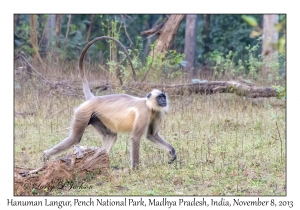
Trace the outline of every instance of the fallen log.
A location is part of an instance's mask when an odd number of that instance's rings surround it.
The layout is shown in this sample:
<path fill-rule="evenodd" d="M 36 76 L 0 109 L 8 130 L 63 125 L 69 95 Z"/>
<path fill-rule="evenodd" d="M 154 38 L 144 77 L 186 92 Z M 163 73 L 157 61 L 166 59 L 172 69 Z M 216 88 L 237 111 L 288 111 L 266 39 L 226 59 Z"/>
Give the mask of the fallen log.
<path fill-rule="evenodd" d="M 269 97 L 277 97 L 278 93 L 276 92 L 275 88 L 267 87 L 258 87 L 252 86 L 235 81 L 206 81 L 208 82 L 194 83 L 184 85 L 180 85 L 166 86 L 165 88 L 169 93 L 169 89 L 173 94 L 181 94 L 185 93 L 192 94 L 192 93 L 209 95 L 209 94 L 222 93 L 234 93 L 240 96 L 245 96 L 250 98 Z"/>
<path fill-rule="evenodd" d="M 218 93 L 233 93 L 238 95 L 247 97 L 251 98 L 270 97 L 279 97 L 280 93 L 276 91 L 276 89 L 272 87 L 257 87 L 252 84 L 243 83 L 235 81 L 208 81 L 204 80 L 199 82 L 185 84 L 171 85 L 163 85 L 146 83 L 132 82 L 127 85 L 122 87 L 122 89 L 128 92 L 133 89 L 138 90 L 144 92 L 149 92 L 149 89 L 157 88 L 166 91 L 170 95 L 182 95 L 199 94 L 208 95 Z M 110 89 L 115 89 L 114 85 L 108 84 L 96 87 L 91 89 L 99 89 L 103 90 Z"/>
<path fill-rule="evenodd" d="M 74 146 L 74 152 L 60 159 L 52 161 L 48 161 L 41 167 L 37 169 L 17 167 L 14 168 L 14 195 L 41 195 L 49 193 L 52 189 L 57 188 L 61 189 L 61 186 L 67 181 L 71 181 L 78 178 L 81 179 L 85 179 L 89 173 L 106 175 L 108 173 L 109 163 L 109 157 L 105 149 L 101 148 L 88 148 L 84 146 Z"/>

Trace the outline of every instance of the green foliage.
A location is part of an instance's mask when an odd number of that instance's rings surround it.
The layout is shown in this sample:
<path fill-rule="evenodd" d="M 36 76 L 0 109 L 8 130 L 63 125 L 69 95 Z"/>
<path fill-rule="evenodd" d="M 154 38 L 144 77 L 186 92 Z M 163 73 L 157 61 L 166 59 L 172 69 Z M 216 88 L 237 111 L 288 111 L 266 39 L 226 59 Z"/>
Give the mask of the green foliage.
<path fill-rule="evenodd" d="M 243 15 L 241 16 L 242 18 L 243 19 L 250 25 L 254 27 L 258 26 L 258 23 L 255 17 L 247 15 Z"/>
<path fill-rule="evenodd" d="M 263 15 L 233 15 L 226 14 L 222 15 L 209 15 L 210 21 L 208 33 L 204 33 L 205 21 L 204 15 L 198 15 L 197 32 L 196 64 L 211 66 L 215 70 L 214 75 L 219 78 L 223 75 L 228 74 L 228 76 L 244 75 L 256 79 L 261 72 L 261 68 L 264 63 L 261 56 L 261 40 L 249 37 L 249 34 L 260 36 L 260 32 L 256 30 L 262 22 Z M 184 56 L 182 53 L 184 48 L 185 24 L 185 18 L 182 22 L 175 36 L 174 42 L 171 49 L 167 52 L 165 58 L 159 55 L 151 56 L 147 50 L 148 40 L 140 36 L 141 31 L 146 30 L 167 19 L 166 15 L 157 14 L 149 15 L 145 14 L 141 15 L 94 15 L 91 33 L 88 40 L 101 36 L 111 36 L 116 38 L 126 46 L 138 75 L 141 79 L 145 76 L 153 78 L 163 76 L 168 79 L 179 77 L 182 73 L 181 69 L 185 64 L 183 60 Z M 41 42 L 47 21 L 48 15 L 38 15 L 38 36 L 40 47 L 40 53 L 45 50 L 44 54 L 51 53 L 49 54 L 59 56 L 59 60 L 77 60 L 86 41 L 87 35 L 91 22 L 91 14 L 86 15 L 82 14 L 76 15 L 72 15 L 68 38 L 65 37 L 67 29 L 69 15 L 62 15 L 61 32 L 60 36 L 54 36 L 49 38 L 47 46 Z M 131 71 L 128 67 L 128 61 L 123 52 L 118 50 L 114 42 L 108 41 L 101 41 L 92 45 L 88 51 L 86 57 L 91 62 L 98 62 L 107 66 L 100 66 L 113 74 L 116 67 L 120 69 L 122 78 L 131 77 Z M 29 21 L 29 15 L 18 15 L 19 20 L 15 28 L 15 38 L 14 43 L 16 52 L 21 50 L 29 55 L 33 52 L 29 37 L 30 32 Z M 275 27 L 279 31 L 280 37 L 277 45 L 279 52 L 279 64 L 270 64 L 274 69 L 279 66 L 279 74 L 272 79 L 285 76 L 285 19 L 285 15 L 279 15 L 279 23 Z M 112 60 L 112 54 L 115 59 L 117 53 L 120 61 Z M 130 44 L 129 37 L 133 43 L 130 49 L 128 47 Z M 59 41 L 61 44 L 59 48 L 56 44 Z M 153 49 L 155 42 L 149 47 Z M 126 23 L 127 35 L 125 32 L 125 25 Z"/>
<path fill-rule="evenodd" d="M 159 23 L 168 18 L 165 15 L 157 14 L 150 15 L 146 14 L 140 15 L 123 15 L 123 19 L 122 15 L 94 15 L 92 30 L 90 36 L 90 40 L 96 37 L 106 35 L 116 37 L 126 46 L 130 45 L 129 39 L 125 33 L 123 20 L 124 20 L 126 25 L 128 34 L 134 44 L 134 49 L 140 49 L 141 45 L 137 47 L 137 43 L 144 45 L 146 41 L 141 41 L 139 34 L 142 31 L 153 27 L 154 23 Z M 215 50 L 227 54 L 230 50 L 238 53 L 237 61 L 245 53 L 242 53 L 245 45 L 252 44 L 249 34 L 251 27 L 246 27 L 247 23 L 243 22 L 239 15 L 211 15 L 211 28 L 209 36 L 211 37 L 210 50 Z M 60 54 L 63 59 L 65 58 L 69 60 L 77 59 L 84 44 L 90 22 L 91 15 L 86 15 L 82 14 L 76 15 L 72 15 L 68 38 L 65 44 L 65 37 L 67 29 L 68 15 L 63 15 L 61 27 L 61 35 L 57 37 L 55 36 L 50 40 L 51 44 L 47 46 L 47 52 L 54 50 Z M 29 15 L 19 15 L 19 21 L 15 31 L 15 45 L 29 53 L 31 49 L 29 38 Z M 210 55 L 203 55 L 203 40 L 204 36 L 202 32 L 204 24 L 200 15 L 198 21 L 197 44 L 197 58 L 200 63 Z M 104 60 L 109 57 L 109 48 L 102 41 L 92 46 L 86 54 L 92 60 L 99 59 L 99 51 L 103 51 Z M 185 19 L 180 26 L 176 34 L 173 47 L 172 48 L 178 52 L 183 52 L 184 47 Z M 39 23 L 38 27 L 39 35 L 39 39 L 42 37 L 45 24 L 48 15 L 39 15 Z M 61 47 L 59 48 L 54 44 L 57 40 L 61 42 Z M 140 50 L 139 58 L 146 57 Z M 63 48 L 66 44 L 66 50 Z M 258 17 L 259 15 L 253 16 Z"/>
<path fill-rule="evenodd" d="M 280 15 L 279 16 L 279 23 L 274 25 L 275 29 L 279 32 L 279 37 L 278 41 L 275 45 L 279 53 L 285 53 L 286 41 L 285 35 L 286 33 L 286 15 L 282 14 Z M 262 27 L 259 26 L 258 22 L 256 17 L 247 15 L 242 15 L 241 18 L 251 26 L 253 27 L 250 36 L 252 38 L 254 38 L 262 35 Z"/>
<path fill-rule="evenodd" d="M 261 79 L 262 73 L 262 69 L 263 65 L 267 65 L 271 68 L 272 72 L 271 72 L 269 80 L 272 81 L 276 81 L 281 79 L 285 76 L 284 71 L 285 73 L 285 54 L 278 54 L 277 57 L 279 62 L 274 61 L 274 62 L 267 61 L 262 57 L 261 52 L 261 42 L 262 40 L 260 36 L 257 40 L 256 44 L 252 46 L 250 45 L 246 46 L 245 49 L 248 55 L 245 59 L 239 59 L 237 63 L 233 61 L 237 54 L 230 51 L 226 55 L 216 50 L 210 53 L 209 60 L 212 65 L 214 71 L 214 75 L 218 78 L 224 77 L 225 75 L 230 78 L 237 76 L 250 77 L 248 78 L 252 80 Z M 277 71 L 279 67 L 280 71 Z"/>
<path fill-rule="evenodd" d="M 210 15 L 210 19 L 209 42 L 204 44 L 205 35 L 203 33 L 205 23 L 202 18 L 199 18 L 198 25 L 197 34 L 197 48 L 196 55 L 198 63 L 203 63 L 207 62 L 208 65 L 212 64 L 209 61 L 212 52 L 216 51 L 224 55 L 228 55 L 229 51 L 234 52 L 233 61 L 237 66 L 238 61 L 248 59 L 248 53 L 245 47 L 249 45 L 253 46 L 257 44 L 257 40 L 249 37 L 249 35 L 252 31 L 252 27 L 245 22 L 241 17 L 241 15 L 231 15 L 227 14 L 221 15 Z M 260 23 L 262 19 L 262 15 L 253 15 L 257 20 L 258 23 Z M 204 54 L 204 48 L 205 44 L 209 46 L 209 52 L 206 54 Z M 261 52 L 256 52 L 257 57 Z"/>
<path fill-rule="evenodd" d="M 182 73 L 181 69 L 183 60 L 185 55 L 181 53 L 179 53 L 174 50 L 169 50 L 164 56 L 163 54 L 159 55 L 148 55 L 144 64 L 140 58 L 143 51 L 143 45 L 141 41 L 141 37 L 137 37 L 137 41 L 135 45 L 133 45 L 138 47 L 133 49 L 128 49 L 128 52 L 132 59 L 133 66 L 137 71 L 137 76 L 141 78 L 147 77 L 149 80 L 158 78 L 163 77 L 168 79 L 172 79 L 181 75 Z M 126 61 L 128 62 L 126 55 L 123 51 L 118 51 L 121 56 L 120 62 Z M 154 50 L 155 46 L 155 43 L 150 45 L 151 50 Z M 121 65 L 122 70 L 126 68 Z M 128 76 L 129 74 L 125 74 Z"/>
<path fill-rule="evenodd" d="M 278 95 L 277 94 L 277 98 L 282 99 L 286 99 L 286 85 L 281 86 L 279 85 L 273 85 L 273 89 L 274 87 Z"/>
<path fill-rule="evenodd" d="M 19 20 L 17 25 L 15 26 L 14 31 L 14 49 L 16 55 L 19 51 L 22 51 L 27 54 L 29 55 L 34 52 L 33 48 L 31 47 L 30 36 L 30 30 L 29 19 L 29 15 L 19 15 Z"/>
<path fill-rule="evenodd" d="M 172 79 L 178 77 L 182 75 L 182 63 L 184 59 L 185 55 L 181 53 L 176 52 L 176 50 L 169 50 L 167 53 L 165 62 L 163 68 L 163 73 L 165 74 L 168 79 Z"/>
<path fill-rule="evenodd" d="M 257 78 L 259 70 L 260 72 L 263 62 L 261 58 L 261 55 L 257 56 L 255 56 L 255 54 L 258 50 L 260 46 L 261 46 L 259 42 L 257 44 L 251 47 L 250 45 L 246 46 L 245 49 L 249 52 L 249 56 L 248 60 L 245 61 L 245 63 L 249 71 L 249 74 L 252 79 L 255 78 L 253 79 Z M 262 40 L 259 37 L 258 41 Z"/>
<path fill-rule="evenodd" d="M 182 75 L 181 63 L 183 60 L 185 55 L 181 53 L 178 53 L 174 50 L 169 50 L 166 55 L 155 55 L 153 56 L 149 55 L 147 56 L 145 65 L 141 65 L 140 67 L 141 73 L 147 72 L 150 68 L 153 71 L 151 75 L 148 75 L 152 77 L 150 78 L 156 79 L 160 77 L 163 77 L 167 79 L 172 79 Z M 154 46 L 154 45 L 150 46 L 153 50 Z"/>
<path fill-rule="evenodd" d="M 225 75 L 226 74 L 234 74 L 235 72 L 233 67 L 234 63 L 232 61 L 234 55 L 231 50 L 225 57 L 224 57 L 223 53 L 221 53 L 215 50 L 211 53 L 210 58 L 213 61 L 215 61 L 215 66 L 213 67 L 214 71 L 214 76 L 217 76 L 217 78 L 221 78 L 220 77 Z"/>
<path fill-rule="evenodd" d="M 106 35 L 116 37 L 126 46 L 130 45 L 129 39 L 125 33 L 123 20 L 125 21 L 128 34 L 134 44 L 133 49 L 140 49 L 139 58 L 147 57 L 141 49 L 141 45 L 145 46 L 146 41 L 141 40 L 139 33 L 152 27 L 155 22 L 160 22 L 167 19 L 166 15 L 154 14 L 152 15 L 146 14 L 140 15 L 123 15 L 123 19 L 121 15 L 94 15 L 92 28 L 90 36 L 90 40 L 96 37 Z M 248 38 L 252 28 L 242 19 L 240 15 L 211 15 L 211 24 L 209 36 L 211 41 L 209 44 L 211 51 L 216 50 L 226 55 L 230 51 L 237 52 L 238 56 L 235 57 L 235 62 L 244 57 L 241 56 L 247 56 L 244 49 L 245 46 L 254 44 L 255 40 Z M 77 59 L 85 42 L 85 40 L 90 23 L 91 15 L 77 14 L 72 16 L 69 34 L 67 42 L 65 44 L 65 37 L 67 29 L 68 17 L 67 14 L 62 17 L 61 34 L 59 37 L 54 36 L 49 42 L 54 43 L 57 41 L 61 41 L 61 47 L 58 49 L 56 45 L 50 44 L 47 48 L 47 52 L 54 50 L 60 54 L 62 58 L 70 60 Z M 15 46 L 24 50 L 30 54 L 29 27 L 29 15 L 19 15 L 19 22 L 15 30 Z M 198 19 L 197 46 L 197 55 L 198 62 L 202 63 L 209 55 L 203 55 L 203 41 L 204 35 L 202 34 L 204 23 L 200 15 Z M 103 59 L 107 59 L 110 55 L 108 54 L 109 48 L 102 41 L 92 46 L 86 54 L 92 60 L 99 60 L 99 51 L 103 51 Z M 184 47 L 185 21 L 184 19 L 176 34 L 173 47 L 177 52 L 183 52 Z M 39 15 L 39 23 L 38 27 L 39 35 L 39 39 L 42 37 L 44 28 L 48 15 Z M 252 16 L 259 20 L 261 19 L 261 15 Z M 66 44 L 66 50 L 64 47 Z"/>

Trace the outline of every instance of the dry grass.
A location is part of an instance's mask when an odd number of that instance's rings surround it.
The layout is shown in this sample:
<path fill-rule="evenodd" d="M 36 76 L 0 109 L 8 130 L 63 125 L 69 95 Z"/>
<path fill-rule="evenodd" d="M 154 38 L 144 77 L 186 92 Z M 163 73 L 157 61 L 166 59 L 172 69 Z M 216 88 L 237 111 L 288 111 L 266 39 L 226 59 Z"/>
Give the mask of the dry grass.
<path fill-rule="evenodd" d="M 54 189 L 50 194 L 55 195 L 286 195 L 286 111 L 280 100 L 274 99 L 265 99 L 253 100 L 231 94 L 217 94 L 208 96 L 195 95 L 189 96 L 170 96 L 171 108 L 162 125 L 161 133 L 175 148 L 178 158 L 173 165 L 166 164 L 170 158 L 165 152 L 158 149 L 143 136 L 141 148 L 141 165 L 139 170 L 130 172 L 129 134 L 120 134 L 110 156 L 111 166 L 114 166 L 109 177 L 97 176 L 92 176 L 82 184 L 82 180 L 77 180 L 62 189 Z M 49 90 L 47 86 L 35 78 L 25 80 L 16 75 L 15 90 L 15 121 L 15 138 L 14 142 L 15 156 L 15 165 L 20 166 L 37 168 L 43 164 L 41 160 L 42 152 L 58 143 L 67 136 L 70 119 L 74 108 L 83 102 L 83 97 L 73 97 L 59 94 Z M 87 128 L 80 145 L 97 146 L 101 147 L 102 138 L 91 128 Z M 78 79 L 71 73 L 62 75 L 62 70 L 55 69 L 56 74 L 63 78 Z M 70 150 L 60 155 L 62 156 L 71 151 Z M 81 186 L 79 190 L 76 186 Z M 90 189 L 81 189 L 86 187 Z"/>

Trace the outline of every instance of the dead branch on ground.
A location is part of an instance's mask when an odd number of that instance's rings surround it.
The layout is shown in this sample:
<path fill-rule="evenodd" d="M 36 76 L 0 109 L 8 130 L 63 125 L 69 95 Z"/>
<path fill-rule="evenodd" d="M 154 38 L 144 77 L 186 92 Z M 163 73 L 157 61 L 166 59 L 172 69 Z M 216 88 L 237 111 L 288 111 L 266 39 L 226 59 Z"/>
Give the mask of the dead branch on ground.
<path fill-rule="evenodd" d="M 73 96 L 77 96 L 76 92 L 82 88 L 78 89 L 77 89 L 73 87 L 66 85 L 64 81 L 57 81 L 55 82 L 48 79 L 44 76 L 31 65 L 31 64 L 26 58 L 23 52 L 20 52 L 14 59 L 14 60 L 21 59 L 26 63 L 31 70 L 32 71 L 25 71 L 30 75 L 32 75 L 44 82 L 49 86 L 50 86 L 51 90 L 53 89 L 58 91 L 60 93 L 66 95 Z"/>

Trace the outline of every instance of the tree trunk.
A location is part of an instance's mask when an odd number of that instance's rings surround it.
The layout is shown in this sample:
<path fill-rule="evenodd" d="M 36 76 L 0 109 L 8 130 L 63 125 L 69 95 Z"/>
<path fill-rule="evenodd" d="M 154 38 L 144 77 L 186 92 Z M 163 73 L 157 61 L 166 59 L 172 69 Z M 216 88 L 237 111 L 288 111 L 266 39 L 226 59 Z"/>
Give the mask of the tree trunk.
<path fill-rule="evenodd" d="M 48 26 L 47 35 L 47 40 L 51 40 L 51 38 L 55 36 L 56 20 L 56 15 L 48 15 L 47 22 L 47 28 Z"/>
<path fill-rule="evenodd" d="M 42 38 L 41 38 L 39 46 L 40 46 L 40 50 L 41 56 L 45 57 L 46 55 L 47 50 L 48 46 L 52 47 L 52 40 L 54 36 L 55 20 L 56 19 L 55 15 L 48 15 L 47 19 L 45 21 L 45 29 L 44 27 Z M 42 25 L 42 23 L 38 24 L 41 25 Z"/>
<path fill-rule="evenodd" d="M 89 41 L 90 35 L 93 23 L 94 14 L 92 14 L 91 17 L 89 28 L 87 34 L 86 41 L 86 45 Z"/>
<path fill-rule="evenodd" d="M 204 46 L 204 50 L 203 54 L 205 55 L 209 53 L 210 49 L 210 39 L 209 35 L 210 31 L 210 19 L 211 15 L 207 14 L 206 15 L 202 15 L 202 17 L 204 24 L 203 33 L 204 39 L 203 37 Z M 204 60 L 204 63 L 206 63 L 206 60 Z"/>
<path fill-rule="evenodd" d="M 68 20 L 67 29 L 65 39 L 64 46 L 64 50 L 66 50 L 68 37 L 69 31 L 71 20 L 71 15 L 70 13 Z"/>
<path fill-rule="evenodd" d="M 14 26 L 15 28 L 18 24 L 19 16 L 16 14 L 14 14 Z"/>
<path fill-rule="evenodd" d="M 111 67 L 115 69 L 115 73 L 116 79 L 118 79 L 120 83 L 121 87 L 123 84 L 123 82 L 121 73 L 120 68 L 117 61 L 117 46 L 115 42 L 110 42 L 110 60 L 113 66 Z"/>
<path fill-rule="evenodd" d="M 191 15 L 187 15 L 186 18 L 185 40 L 184 51 L 185 57 L 185 61 L 186 59 L 187 63 L 184 69 L 184 71 L 188 73 L 191 77 L 191 75 L 195 75 L 194 65 L 195 57 L 196 45 L 196 41 L 197 21 L 197 15 L 195 14 Z"/>
<path fill-rule="evenodd" d="M 56 20 L 56 26 L 55 28 L 56 36 L 59 40 L 61 33 L 61 29 L 62 15 L 60 14 L 58 14 Z M 61 42 L 58 40 L 56 43 L 57 48 L 60 48 L 61 46 Z"/>
<path fill-rule="evenodd" d="M 37 15 L 30 15 L 30 39 L 33 50 L 33 51 L 31 55 L 33 60 L 33 62 L 35 62 L 37 61 L 38 47 L 37 30 Z"/>
<path fill-rule="evenodd" d="M 276 24 L 278 24 L 278 15 L 263 15 L 263 37 L 262 52 L 264 59 L 264 65 L 262 69 L 263 77 L 266 81 L 268 79 L 269 75 L 272 71 L 273 70 L 277 71 L 277 69 L 278 68 L 274 67 L 274 64 L 278 63 L 277 52 L 276 45 L 278 41 L 278 33 L 274 26 Z"/>
<path fill-rule="evenodd" d="M 176 33 L 179 27 L 181 22 L 185 15 L 170 15 L 170 16 L 162 28 L 161 27 L 160 33 L 157 39 L 155 49 L 148 54 L 151 56 L 152 56 L 154 52 L 154 55 L 158 55 L 160 54 L 165 55 L 165 54 L 170 47 L 172 43 Z"/>

